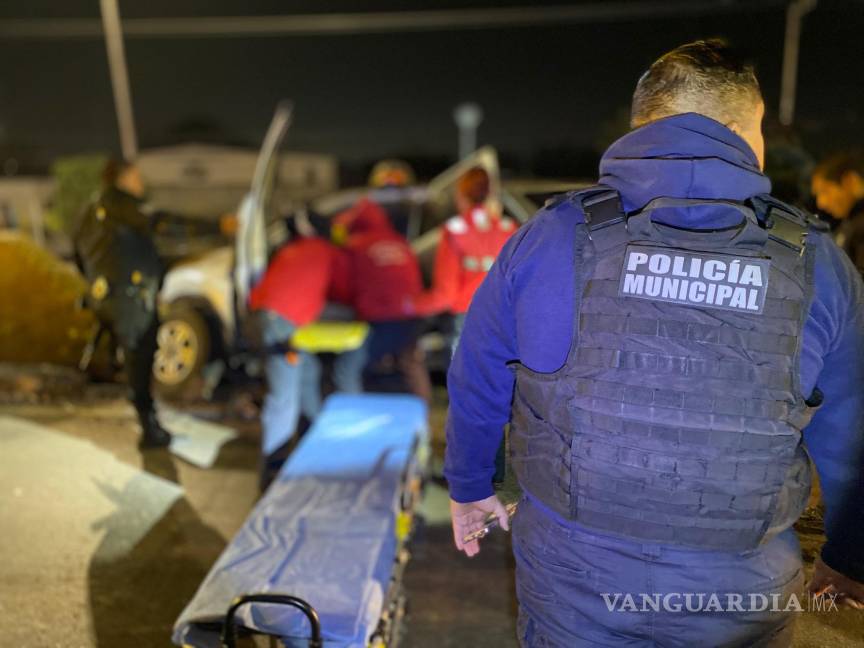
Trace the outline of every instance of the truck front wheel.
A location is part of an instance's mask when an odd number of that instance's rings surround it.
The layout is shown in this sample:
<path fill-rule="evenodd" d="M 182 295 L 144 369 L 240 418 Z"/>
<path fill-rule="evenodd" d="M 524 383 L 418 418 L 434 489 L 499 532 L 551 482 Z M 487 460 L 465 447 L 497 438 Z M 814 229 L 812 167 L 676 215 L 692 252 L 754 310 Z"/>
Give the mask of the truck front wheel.
<path fill-rule="evenodd" d="M 211 334 L 205 318 L 196 310 L 188 305 L 178 304 L 170 307 L 159 328 L 157 336 L 157 348 L 154 359 L 153 371 L 157 390 L 161 395 L 169 397 L 179 397 L 188 396 L 194 390 L 200 389 L 202 382 L 201 372 L 209 358 L 211 346 Z"/>

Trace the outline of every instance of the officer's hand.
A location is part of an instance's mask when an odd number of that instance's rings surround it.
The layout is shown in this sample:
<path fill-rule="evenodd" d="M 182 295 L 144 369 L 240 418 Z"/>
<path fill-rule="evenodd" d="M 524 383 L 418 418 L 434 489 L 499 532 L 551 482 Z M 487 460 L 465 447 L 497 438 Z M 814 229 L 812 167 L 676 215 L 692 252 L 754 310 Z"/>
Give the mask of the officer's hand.
<path fill-rule="evenodd" d="M 832 595 L 837 594 L 837 603 L 858 609 L 864 609 L 864 583 L 855 580 L 843 575 L 825 564 L 820 557 L 816 557 L 813 576 L 808 586 L 809 592 L 816 596 L 825 594 Z"/>
<path fill-rule="evenodd" d="M 455 545 L 460 551 L 464 551 L 470 558 L 479 553 L 479 540 L 473 540 L 467 543 L 463 543 L 463 538 L 485 526 L 485 521 L 490 514 L 494 514 L 497 518 L 500 526 L 505 530 L 509 530 L 509 515 L 497 496 L 493 495 L 483 500 L 467 503 L 456 502 L 451 499 L 450 506 Z"/>

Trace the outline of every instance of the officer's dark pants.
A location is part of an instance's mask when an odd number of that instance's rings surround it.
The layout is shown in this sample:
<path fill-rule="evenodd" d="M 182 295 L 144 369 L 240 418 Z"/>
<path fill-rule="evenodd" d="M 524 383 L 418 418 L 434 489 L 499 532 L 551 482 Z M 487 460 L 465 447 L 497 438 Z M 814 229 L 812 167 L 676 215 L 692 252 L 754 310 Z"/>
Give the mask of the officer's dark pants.
<path fill-rule="evenodd" d="M 130 398 L 135 408 L 145 434 L 149 425 L 153 424 L 154 404 L 151 388 L 152 372 L 154 357 L 157 347 L 157 335 L 159 324 L 157 318 L 153 317 L 149 326 L 135 339 L 118 340 L 124 352 L 124 360 L 130 392 Z"/>
<path fill-rule="evenodd" d="M 560 647 L 565 648 L 606 646 L 690 648 L 697 646 L 715 647 L 790 646 L 795 611 L 771 611 L 786 608 L 790 594 L 796 593 L 804 607 L 800 546 L 791 528 L 753 550 L 741 553 L 693 551 L 616 539 L 556 521 L 550 514 L 524 498 L 513 521 L 513 549 L 516 561 L 516 584 L 519 603 L 518 638 L 522 647 Z M 743 594 L 744 613 L 728 603 L 728 594 Z M 712 611 L 710 595 L 716 592 L 723 607 L 733 611 Z M 638 611 L 632 611 L 625 597 L 630 594 Z M 653 600 L 659 601 L 659 612 L 653 609 Z M 755 595 L 755 606 L 749 603 L 750 595 Z M 767 611 L 750 611 L 767 605 Z M 776 593 L 778 604 L 770 599 Z"/>

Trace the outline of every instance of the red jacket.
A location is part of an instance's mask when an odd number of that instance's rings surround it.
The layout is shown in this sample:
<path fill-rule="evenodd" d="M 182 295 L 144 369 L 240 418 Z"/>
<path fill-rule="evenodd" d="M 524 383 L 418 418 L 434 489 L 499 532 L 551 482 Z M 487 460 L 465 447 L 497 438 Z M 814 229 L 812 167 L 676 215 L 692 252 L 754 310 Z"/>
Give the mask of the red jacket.
<path fill-rule="evenodd" d="M 346 297 L 347 268 L 340 257 L 344 252 L 324 239 L 318 238 L 302 238 L 291 241 L 278 251 L 270 263 L 263 277 L 250 293 L 249 305 L 252 310 L 263 309 L 274 311 L 296 326 L 302 326 L 318 319 L 329 297 L 335 301 L 344 301 Z"/>
<path fill-rule="evenodd" d="M 381 206 L 367 199 L 362 199 L 355 206 L 336 217 L 335 223 L 346 227 L 348 235 L 345 247 L 350 257 L 352 304 L 359 318 L 371 322 L 406 319 L 412 316 L 407 309 L 408 302 L 423 291 L 422 278 L 418 262 L 407 240 L 393 228 L 387 214 Z"/>
<path fill-rule="evenodd" d="M 502 218 L 492 214 L 485 208 L 476 207 L 448 220 L 443 229 L 441 240 L 436 252 L 432 289 L 413 301 L 414 310 L 425 315 L 448 310 L 457 314 L 466 313 L 475 292 L 485 277 L 503 246 L 516 229 L 514 221 L 506 216 Z"/>

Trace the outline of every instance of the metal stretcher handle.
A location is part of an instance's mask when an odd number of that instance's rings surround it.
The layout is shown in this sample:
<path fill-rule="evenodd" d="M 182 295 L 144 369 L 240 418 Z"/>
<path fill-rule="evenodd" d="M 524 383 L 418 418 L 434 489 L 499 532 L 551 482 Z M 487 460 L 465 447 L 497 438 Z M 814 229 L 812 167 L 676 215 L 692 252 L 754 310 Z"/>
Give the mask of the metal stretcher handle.
<path fill-rule="evenodd" d="M 281 594 L 252 594 L 240 596 L 234 599 L 226 614 L 221 639 L 223 648 L 236 648 L 237 639 L 235 622 L 234 618 L 237 610 L 242 606 L 248 603 L 267 603 L 287 605 L 298 608 L 308 618 L 311 628 L 309 644 L 309 648 L 323 648 L 320 621 L 316 610 L 306 601 L 297 597 Z"/>

